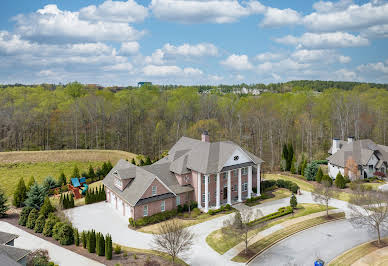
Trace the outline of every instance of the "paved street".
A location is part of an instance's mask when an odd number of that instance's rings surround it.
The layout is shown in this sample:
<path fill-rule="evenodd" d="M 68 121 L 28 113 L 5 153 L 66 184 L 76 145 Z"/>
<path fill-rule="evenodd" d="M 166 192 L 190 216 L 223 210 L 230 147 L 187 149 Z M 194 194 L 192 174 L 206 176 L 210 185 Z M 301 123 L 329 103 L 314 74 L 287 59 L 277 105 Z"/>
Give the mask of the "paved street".
<path fill-rule="evenodd" d="M 253 260 L 249 265 L 313 265 L 314 260 L 320 258 L 327 262 L 328 262 L 345 251 L 365 242 L 373 240 L 377 237 L 375 233 L 370 232 L 365 229 L 353 228 L 349 221 L 345 220 L 342 220 L 320 225 L 304 231 L 286 239 L 268 250 Z"/>
<path fill-rule="evenodd" d="M 44 249 L 48 250 L 51 260 L 57 264 L 64 266 L 98 266 L 103 264 L 90 259 L 64 248 L 49 242 L 16 227 L 6 222 L 0 222 L 0 231 L 2 231 L 18 235 L 19 236 L 14 242 L 14 246 L 20 248 L 27 249 L 32 251 L 38 249 Z"/>

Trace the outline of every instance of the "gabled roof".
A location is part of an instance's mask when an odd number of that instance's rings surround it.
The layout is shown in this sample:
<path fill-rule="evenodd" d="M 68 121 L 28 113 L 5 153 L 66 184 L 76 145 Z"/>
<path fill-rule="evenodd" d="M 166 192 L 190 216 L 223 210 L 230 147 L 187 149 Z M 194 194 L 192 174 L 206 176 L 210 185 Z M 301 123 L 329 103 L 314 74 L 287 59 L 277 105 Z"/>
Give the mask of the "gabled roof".
<path fill-rule="evenodd" d="M 20 260 L 29 254 L 31 252 L 28 250 L 22 249 L 7 245 L 0 245 L 0 254 L 2 253 L 7 255 L 10 258 L 15 261 L 19 261 Z"/>
<path fill-rule="evenodd" d="M 358 165 L 366 165 L 369 161 L 372 155 L 375 154 L 378 158 L 378 159 L 386 161 L 388 156 L 388 147 L 380 145 L 376 145 L 372 140 L 368 139 L 363 139 L 365 140 L 360 140 L 354 141 L 350 143 L 346 143 L 339 151 L 332 155 L 327 158 L 330 163 L 341 167 L 345 167 L 347 161 L 350 156 Z"/>
<path fill-rule="evenodd" d="M 15 239 L 18 238 L 18 235 L 12 234 L 5 232 L 0 231 L 0 244 L 6 244 Z"/>
<path fill-rule="evenodd" d="M 0 265 L 9 266 L 20 266 L 21 264 L 12 259 L 4 252 L 0 253 Z"/>

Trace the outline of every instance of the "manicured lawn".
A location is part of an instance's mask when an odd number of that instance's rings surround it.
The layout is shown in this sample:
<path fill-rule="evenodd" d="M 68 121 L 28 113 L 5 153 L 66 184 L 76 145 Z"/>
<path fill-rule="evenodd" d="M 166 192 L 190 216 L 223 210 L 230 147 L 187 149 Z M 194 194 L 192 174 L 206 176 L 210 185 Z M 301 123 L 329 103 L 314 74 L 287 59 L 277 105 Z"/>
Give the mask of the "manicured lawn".
<path fill-rule="evenodd" d="M 268 223 L 265 227 L 256 229 L 250 231 L 249 236 L 252 236 L 268 228 L 286 221 L 292 219 L 304 216 L 310 214 L 327 210 L 323 205 L 315 204 L 299 204 L 293 215 L 291 214 L 279 218 L 272 221 Z M 207 236 L 206 241 L 210 247 L 219 253 L 223 254 L 241 242 L 241 239 L 228 236 L 224 236 L 221 229 L 217 229 L 219 230 L 214 231 Z M 335 208 L 329 207 L 330 210 Z"/>
<path fill-rule="evenodd" d="M 254 243 L 248 247 L 250 252 L 247 257 L 244 252 L 240 252 L 240 254 L 234 257 L 231 261 L 246 263 L 252 256 L 252 254 L 258 254 L 269 248 L 280 241 L 294 234 L 317 225 L 332 221 L 336 219 L 341 219 L 345 217 L 344 213 L 336 213 L 331 215 L 329 219 L 325 216 L 315 218 L 306 220 L 277 231 L 265 237 Z"/>
<path fill-rule="evenodd" d="M 38 183 L 42 183 L 47 176 L 51 176 L 57 179 L 62 171 L 63 171 L 69 180 L 75 166 L 79 167 L 80 173 L 87 172 L 90 164 L 94 168 L 101 167 L 103 163 L 102 161 L 98 162 L 82 162 L 73 161 L 69 162 L 51 162 L 29 163 L 22 163 L 4 164 L 0 165 L 0 186 L 5 192 L 8 197 L 11 197 L 18 183 L 20 178 L 24 178 L 26 184 L 32 175 Z"/>
<path fill-rule="evenodd" d="M 190 219 L 183 219 L 178 217 L 174 219 L 180 223 L 185 227 L 187 227 L 204 222 L 217 218 L 230 213 L 234 212 L 234 210 L 229 210 L 231 211 L 227 211 L 213 215 L 208 215 L 210 214 L 204 213 L 200 214 L 198 217 Z M 145 226 L 139 229 L 138 231 L 146 233 L 158 234 L 160 233 L 159 228 L 160 225 L 167 222 L 168 221 L 166 221 L 154 224 Z"/>
<path fill-rule="evenodd" d="M 347 251 L 330 262 L 329 263 L 328 265 L 335 266 L 350 265 L 352 264 L 361 258 L 365 256 L 374 251 L 378 250 L 379 248 L 370 242 L 366 243 L 365 243 Z M 388 238 L 384 238 L 381 240 L 387 242 Z"/>
<path fill-rule="evenodd" d="M 261 200 L 259 200 L 255 202 L 245 203 L 246 205 L 250 206 L 254 206 L 259 204 L 276 200 L 289 197 L 293 194 L 287 189 L 283 188 L 280 188 L 268 193 L 273 197 L 267 199 Z"/>

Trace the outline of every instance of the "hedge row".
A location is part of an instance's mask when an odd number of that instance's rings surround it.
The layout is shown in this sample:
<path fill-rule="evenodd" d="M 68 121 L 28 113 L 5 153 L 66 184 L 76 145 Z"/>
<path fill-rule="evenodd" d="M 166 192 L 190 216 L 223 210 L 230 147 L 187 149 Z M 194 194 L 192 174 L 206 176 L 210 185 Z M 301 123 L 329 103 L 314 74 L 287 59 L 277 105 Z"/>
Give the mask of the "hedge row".
<path fill-rule="evenodd" d="M 150 225 L 148 224 L 153 224 L 168 220 L 169 219 L 176 216 L 178 212 L 176 211 L 178 210 L 169 210 L 171 211 L 166 211 L 149 216 L 143 217 L 135 221 L 133 218 L 129 218 L 129 224 L 134 227 L 143 226 Z"/>
<path fill-rule="evenodd" d="M 208 212 L 209 215 L 214 215 L 221 212 L 226 211 L 228 211 L 232 209 L 231 205 L 227 204 L 224 206 L 222 206 L 218 209 L 210 209 Z"/>
<path fill-rule="evenodd" d="M 90 189 L 86 192 L 85 197 L 85 204 L 89 204 L 106 200 L 106 196 L 104 186 L 101 186 L 101 187 L 93 189 Z"/>
<path fill-rule="evenodd" d="M 262 217 L 258 219 L 248 222 L 248 225 L 252 226 L 260 223 L 274 219 L 280 217 L 284 216 L 293 212 L 293 210 L 291 206 L 286 206 L 288 207 L 282 207 L 278 209 L 278 211 Z"/>
<path fill-rule="evenodd" d="M 285 188 L 289 190 L 293 193 L 296 194 L 298 192 L 299 188 L 299 186 L 294 182 L 287 180 L 279 179 L 277 180 L 276 181 L 276 186 L 279 188 Z"/>
<path fill-rule="evenodd" d="M 80 236 L 78 232 L 75 228 L 74 233 L 74 237 L 75 235 L 76 239 L 75 241 L 78 247 L 77 243 L 82 245 L 83 248 L 87 249 L 89 253 L 95 253 L 99 256 L 104 256 L 109 260 L 113 259 L 112 258 L 112 239 L 110 235 L 108 233 L 104 238 L 104 234 L 97 232 L 96 234 L 95 230 L 85 231 L 83 231 Z M 77 239 L 79 237 L 81 239 Z"/>
<path fill-rule="evenodd" d="M 264 200 L 270 198 L 271 198 L 271 196 L 267 194 L 263 194 L 261 195 L 256 197 L 252 197 L 246 200 L 247 203 L 252 203 L 257 201 L 258 200 Z"/>

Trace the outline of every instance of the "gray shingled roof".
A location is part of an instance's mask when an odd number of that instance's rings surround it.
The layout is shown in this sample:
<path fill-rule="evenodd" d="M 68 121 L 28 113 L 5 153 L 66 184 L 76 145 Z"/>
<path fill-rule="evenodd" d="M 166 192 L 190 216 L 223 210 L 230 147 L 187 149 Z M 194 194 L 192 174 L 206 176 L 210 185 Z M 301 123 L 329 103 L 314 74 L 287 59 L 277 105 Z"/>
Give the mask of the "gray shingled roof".
<path fill-rule="evenodd" d="M 28 250 L 22 249 L 7 245 L 0 245 L 0 253 L 4 253 L 10 258 L 15 261 L 19 261 L 20 260 L 29 254 L 31 252 Z"/>
<path fill-rule="evenodd" d="M 332 155 L 327 158 L 330 163 L 344 168 L 349 157 L 352 157 L 355 162 L 359 165 L 366 165 L 370 159 L 373 154 L 375 153 L 377 157 L 381 160 L 387 161 L 388 153 L 387 154 L 388 147 L 380 145 L 376 145 L 372 140 L 368 139 L 363 139 L 365 140 L 360 140 L 354 141 L 350 143 L 346 143 L 339 151 Z"/>
<path fill-rule="evenodd" d="M 5 232 L 0 231 L 0 244 L 5 244 L 19 237 L 17 236 L 19 235 L 12 234 Z"/>
<path fill-rule="evenodd" d="M 5 266 L 20 266 L 21 264 L 10 258 L 6 253 L 2 252 L 1 254 L 0 252 L 0 265 Z"/>

